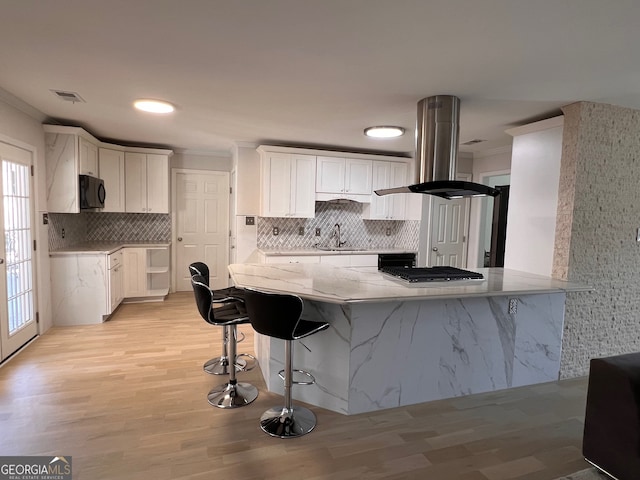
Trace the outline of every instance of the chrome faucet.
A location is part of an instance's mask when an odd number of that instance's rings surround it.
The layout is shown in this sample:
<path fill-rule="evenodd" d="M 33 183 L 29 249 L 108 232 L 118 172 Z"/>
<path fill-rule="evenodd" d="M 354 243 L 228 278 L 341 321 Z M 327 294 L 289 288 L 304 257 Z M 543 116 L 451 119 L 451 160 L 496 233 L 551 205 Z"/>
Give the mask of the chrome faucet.
<path fill-rule="evenodd" d="M 347 242 L 342 242 L 341 239 L 340 225 L 337 222 L 334 226 L 333 233 L 331 238 L 335 238 L 335 247 L 338 248 L 343 246 Z"/>

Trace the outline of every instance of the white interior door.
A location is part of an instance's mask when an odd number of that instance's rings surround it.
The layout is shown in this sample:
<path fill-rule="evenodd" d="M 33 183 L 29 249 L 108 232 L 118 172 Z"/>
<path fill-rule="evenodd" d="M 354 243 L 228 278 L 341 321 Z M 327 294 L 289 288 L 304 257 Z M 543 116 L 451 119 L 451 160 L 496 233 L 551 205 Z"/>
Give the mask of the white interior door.
<path fill-rule="evenodd" d="M 0 188 L 2 207 L 0 211 L 0 223 L 4 231 L 3 239 L 0 243 L 0 359 L 5 359 L 38 334 L 35 307 L 35 277 L 33 257 L 33 237 L 32 178 L 31 173 L 32 157 L 31 152 L 0 142 L 0 156 L 2 163 Z"/>
<path fill-rule="evenodd" d="M 430 248 L 430 266 L 451 266 L 461 268 L 466 267 L 466 226 L 468 222 L 468 199 L 447 200 L 439 197 L 433 197 L 432 204 L 432 224 Z"/>
<path fill-rule="evenodd" d="M 219 172 L 195 170 L 174 170 L 175 214 L 175 239 L 174 243 L 175 253 L 175 290 L 180 291 L 191 290 L 190 277 L 187 266 L 192 262 L 201 261 L 207 264 L 210 270 L 210 285 L 212 289 L 225 288 L 229 284 L 227 267 L 229 255 L 229 172 Z"/>

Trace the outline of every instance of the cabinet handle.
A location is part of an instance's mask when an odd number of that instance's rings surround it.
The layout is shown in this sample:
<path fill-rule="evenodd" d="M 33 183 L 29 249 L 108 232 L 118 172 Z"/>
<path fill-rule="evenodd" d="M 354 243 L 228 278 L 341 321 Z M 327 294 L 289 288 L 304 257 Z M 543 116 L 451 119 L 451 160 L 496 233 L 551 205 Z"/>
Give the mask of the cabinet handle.
<path fill-rule="evenodd" d="M 181 237 L 177 237 L 177 241 L 180 242 L 184 239 Z"/>

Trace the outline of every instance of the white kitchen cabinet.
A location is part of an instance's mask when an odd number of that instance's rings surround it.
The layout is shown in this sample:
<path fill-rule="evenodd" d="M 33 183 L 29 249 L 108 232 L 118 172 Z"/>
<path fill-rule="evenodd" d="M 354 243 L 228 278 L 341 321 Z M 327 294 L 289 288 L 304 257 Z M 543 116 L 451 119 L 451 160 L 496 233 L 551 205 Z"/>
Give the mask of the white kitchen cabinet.
<path fill-rule="evenodd" d="M 363 210 L 363 218 L 375 220 L 404 220 L 406 216 L 406 195 L 402 194 L 379 196 L 373 193 L 370 204 L 365 206 Z M 373 161 L 373 190 L 403 186 L 406 185 L 408 165 L 403 162 Z"/>
<path fill-rule="evenodd" d="M 110 307 L 108 314 L 112 313 L 122 301 L 124 298 L 124 275 L 123 254 L 122 250 L 120 250 L 107 256 L 107 262 L 109 274 L 108 293 L 108 304 Z"/>
<path fill-rule="evenodd" d="M 118 251 L 109 255 L 103 253 L 89 254 L 75 254 L 53 255 L 50 260 L 51 270 L 51 281 L 53 305 L 53 321 L 55 325 L 77 325 L 102 323 L 115 310 L 122 300 L 122 252 Z"/>
<path fill-rule="evenodd" d="M 46 125 L 42 125 L 45 132 L 45 147 L 47 210 L 51 213 L 80 213 L 80 206 L 78 176 L 82 173 L 86 174 L 91 171 L 95 177 L 98 171 L 97 166 L 88 166 L 93 163 L 90 144 L 84 137 L 89 135 L 80 128 Z M 81 154 L 83 150 L 83 165 L 81 169 Z"/>
<path fill-rule="evenodd" d="M 107 212 L 125 212 L 125 175 L 124 152 L 105 148 L 100 148 L 98 153 L 100 177 L 104 182 L 106 194 L 105 205 L 102 211 Z"/>
<path fill-rule="evenodd" d="M 96 144 L 89 141 L 83 137 L 79 137 L 79 152 L 80 174 L 93 176 L 94 177 L 99 177 L 98 148 Z"/>
<path fill-rule="evenodd" d="M 320 263 L 337 266 L 352 267 L 360 267 L 377 266 L 378 258 L 377 254 L 342 254 L 338 255 L 322 255 L 320 258 Z"/>
<path fill-rule="evenodd" d="M 138 299 L 142 298 L 153 299 L 153 297 L 161 299 L 167 295 L 169 290 L 169 247 L 127 247 L 123 249 L 124 265 L 124 297 L 130 301 L 129 299 Z"/>
<path fill-rule="evenodd" d="M 282 217 L 313 218 L 315 214 L 315 186 L 316 156 L 306 155 L 268 152 L 264 150 L 259 150 L 261 154 L 261 191 L 260 216 L 267 217 Z"/>
<path fill-rule="evenodd" d="M 317 156 L 316 179 L 316 193 L 322 193 L 337 194 L 342 193 L 352 195 L 370 195 L 372 191 L 372 161 L 364 159 L 357 159 L 323 156 Z"/>
<path fill-rule="evenodd" d="M 169 155 L 125 152 L 125 211 L 129 213 L 169 213 Z"/>
<path fill-rule="evenodd" d="M 320 256 L 310 255 L 287 255 L 289 256 L 281 255 L 272 255 L 268 256 L 263 256 L 263 263 L 271 264 L 284 263 L 305 263 L 316 264 L 320 263 Z"/>

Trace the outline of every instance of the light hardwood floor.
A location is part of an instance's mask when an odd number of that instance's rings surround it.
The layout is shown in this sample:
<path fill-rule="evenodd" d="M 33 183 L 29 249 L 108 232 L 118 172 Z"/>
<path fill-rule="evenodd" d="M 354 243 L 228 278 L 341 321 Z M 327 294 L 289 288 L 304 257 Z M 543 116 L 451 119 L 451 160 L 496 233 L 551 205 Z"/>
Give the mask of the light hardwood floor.
<path fill-rule="evenodd" d="M 311 406 L 318 418 L 318 427 L 306 437 L 286 440 L 271 438 L 259 430 L 258 419 L 264 410 L 280 403 L 281 397 L 266 391 L 259 370 L 239 374 L 239 380 L 254 383 L 261 393 L 255 403 L 232 411 L 213 408 L 205 401 L 208 390 L 225 378 L 204 374 L 201 364 L 220 350 L 220 329 L 206 324 L 197 313 L 191 292 L 172 294 L 165 303 L 122 305 L 111 320 L 101 325 L 53 328 L 0 369 L 0 455 L 71 455 L 75 479 L 242 479 L 315 480 L 319 479 L 548 480 L 588 467 L 580 453 L 586 391 L 586 378 L 470 396 L 349 417 Z M 242 326 L 247 338 L 238 351 L 251 352 L 253 343 L 252 329 Z"/>

